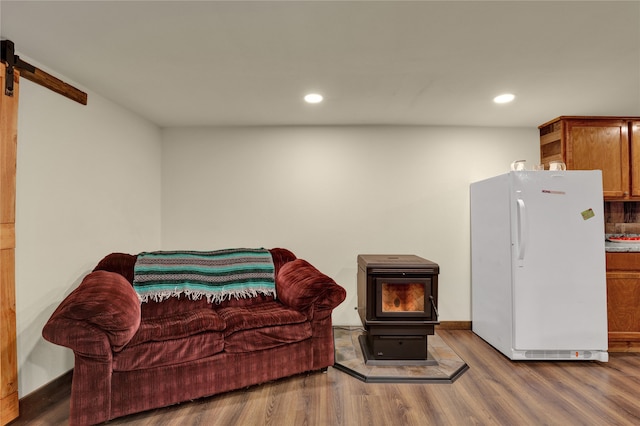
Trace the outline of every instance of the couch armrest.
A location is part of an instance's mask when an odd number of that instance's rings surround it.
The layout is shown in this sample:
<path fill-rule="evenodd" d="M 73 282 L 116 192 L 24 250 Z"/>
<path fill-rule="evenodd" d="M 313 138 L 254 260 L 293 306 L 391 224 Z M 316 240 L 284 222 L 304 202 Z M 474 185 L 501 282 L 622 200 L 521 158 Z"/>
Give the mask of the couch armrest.
<path fill-rule="evenodd" d="M 313 306 L 315 310 L 331 310 L 338 306 L 346 297 L 346 291 L 331 278 L 317 270 L 313 265 L 302 259 L 298 259 L 285 263 L 280 269 L 276 278 L 276 284 L 277 298 L 286 305 L 300 311 L 306 311 Z"/>
<path fill-rule="evenodd" d="M 120 274 L 104 271 L 94 271 L 86 276 L 80 285 L 63 300 L 45 325 L 42 333 L 44 338 L 53 343 L 68 347 L 78 354 L 91 357 L 110 356 L 111 351 L 119 351 L 129 342 L 138 329 L 141 319 L 140 304 L 137 295 L 129 282 Z"/>

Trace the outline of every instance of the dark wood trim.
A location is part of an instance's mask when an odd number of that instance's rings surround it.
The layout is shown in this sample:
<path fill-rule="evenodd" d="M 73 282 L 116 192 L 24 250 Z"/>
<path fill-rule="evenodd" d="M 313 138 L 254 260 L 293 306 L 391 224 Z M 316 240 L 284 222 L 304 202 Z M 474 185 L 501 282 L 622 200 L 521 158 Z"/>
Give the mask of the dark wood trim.
<path fill-rule="evenodd" d="M 626 339 L 616 340 L 614 337 L 612 340 L 611 334 L 613 333 L 609 333 L 608 348 L 608 353 L 619 352 L 640 352 L 640 340 L 635 336 L 631 339 Z"/>
<path fill-rule="evenodd" d="M 19 400 L 19 417 L 9 425 L 15 426 L 29 423 L 48 411 L 52 406 L 69 397 L 71 389 L 73 370 L 69 371 L 27 395 Z"/>
<path fill-rule="evenodd" d="M 37 67 L 33 73 L 27 70 L 20 70 L 21 77 L 47 88 L 55 92 L 79 103 L 83 105 L 87 105 L 87 94 L 38 68 Z"/>
<path fill-rule="evenodd" d="M 440 324 L 435 326 L 435 330 L 471 330 L 471 321 L 441 321 Z"/>
<path fill-rule="evenodd" d="M 2 40 L 0 48 L 0 61 L 6 64 L 6 76 L 11 77 L 18 71 L 22 77 L 26 79 L 51 90 L 68 98 L 84 105 L 87 105 L 87 94 L 21 59 L 15 52 L 15 44 L 10 40 Z M 4 91 L 7 96 L 13 96 L 13 78 L 8 78 L 4 86 Z"/>

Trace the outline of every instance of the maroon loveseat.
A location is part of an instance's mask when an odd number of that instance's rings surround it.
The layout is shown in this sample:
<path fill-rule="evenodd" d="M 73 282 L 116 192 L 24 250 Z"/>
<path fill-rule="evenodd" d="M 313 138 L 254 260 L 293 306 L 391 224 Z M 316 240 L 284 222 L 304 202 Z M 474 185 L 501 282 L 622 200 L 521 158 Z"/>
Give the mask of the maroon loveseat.
<path fill-rule="evenodd" d="M 43 336 L 47 341 L 73 349 L 75 357 L 71 398 L 70 425 L 96 424 L 118 417 L 261 383 L 304 372 L 324 369 L 334 364 L 334 347 L 331 313 L 345 298 L 345 290 L 310 264 L 285 249 L 270 249 L 275 269 L 276 298 L 264 295 L 252 298 L 227 300 L 218 304 L 208 303 L 206 299 L 170 298 L 161 302 L 140 303 L 133 286 L 135 255 L 116 253 L 106 256 L 75 290 L 64 299 L 44 327 Z"/>

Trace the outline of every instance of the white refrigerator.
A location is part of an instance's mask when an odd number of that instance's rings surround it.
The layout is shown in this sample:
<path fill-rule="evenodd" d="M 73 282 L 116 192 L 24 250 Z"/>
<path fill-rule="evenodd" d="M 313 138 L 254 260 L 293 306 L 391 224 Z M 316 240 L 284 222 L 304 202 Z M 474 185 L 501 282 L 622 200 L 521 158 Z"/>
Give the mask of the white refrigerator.
<path fill-rule="evenodd" d="M 471 277 L 472 331 L 512 360 L 587 360 L 608 361 L 606 285 L 602 180 L 600 171 L 514 171 L 470 184 L 471 234 Z"/>

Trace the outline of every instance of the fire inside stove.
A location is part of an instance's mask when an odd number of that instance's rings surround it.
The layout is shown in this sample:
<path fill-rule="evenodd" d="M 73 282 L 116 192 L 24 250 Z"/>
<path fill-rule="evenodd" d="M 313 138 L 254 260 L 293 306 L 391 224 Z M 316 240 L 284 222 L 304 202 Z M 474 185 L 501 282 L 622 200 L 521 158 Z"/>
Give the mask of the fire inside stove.
<path fill-rule="evenodd" d="M 397 284 L 384 282 L 381 286 L 381 307 L 383 313 L 395 313 L 406 312 L 408 313 L 425 312 L 425 287 L 423 283 L 417 283 Z"/>
<path fill-rule="evenodd" d="M 433 289 L 431 281 L 429 277 L 416 278 L 402 277 L 372 277 L 371 281 L 372 287 L 372 292 L 370 301 L 370 305 L 369 318 L 373 320 L 419 318 L 426 320 L 432 320 L 432 311 L 430 301 Z"/>

